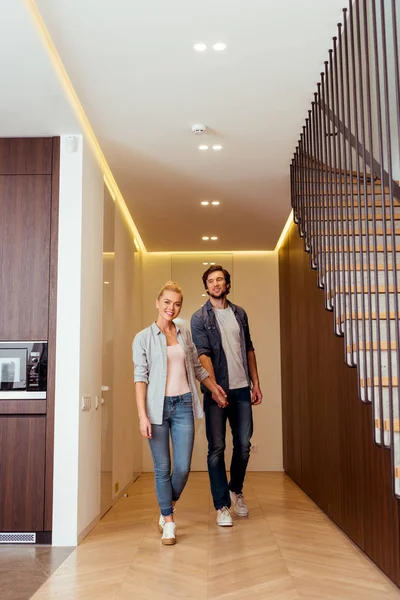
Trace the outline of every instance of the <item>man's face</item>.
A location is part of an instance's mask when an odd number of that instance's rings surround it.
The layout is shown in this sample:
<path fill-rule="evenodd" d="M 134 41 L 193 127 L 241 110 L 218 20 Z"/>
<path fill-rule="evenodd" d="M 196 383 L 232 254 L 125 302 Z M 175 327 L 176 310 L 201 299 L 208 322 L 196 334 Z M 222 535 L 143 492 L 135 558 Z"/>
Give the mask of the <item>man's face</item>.
<path fill-rule="evenodd" d="M 207 279 L 206 283 L 208 292 L 211 297 L 216 298 L 220 298 L 225 296 L 227 292 L 227 285 L 225 279 L 224 273 L 221 271 L 215 271 L 210 273 Z"/>

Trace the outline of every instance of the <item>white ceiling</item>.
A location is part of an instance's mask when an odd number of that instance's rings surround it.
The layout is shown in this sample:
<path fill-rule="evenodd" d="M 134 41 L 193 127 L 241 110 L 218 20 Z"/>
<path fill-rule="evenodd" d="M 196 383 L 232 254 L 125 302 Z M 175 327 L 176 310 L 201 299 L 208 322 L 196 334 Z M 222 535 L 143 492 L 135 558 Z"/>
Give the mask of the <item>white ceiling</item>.
<path fill-rule="evenodd" d="M 79 126 L 67 101 L 63 90 L 54 73 L 52 65 L 44 50 L 43 45 L 33 25 L 32 20 L 25 7 L 23 0 L 0 0 L 0 137 L 48 136 L 79 132 Z"/>
<path fill-rule="evenodd" d="M 342 0 L 37 0 L 38 6 L 148 250 L 152 251 L 249 250 L 273 249 L 289 213 L 289 163 L 338 22 L 341 18 Z M 3 49 L 12 45 L 20 63 L 16 73 L 8 75 L 8 85 L 21 91 L 21 72 L 26 90 L 8 117 L 15 119 L 29 100 L 29 120 L 25 115 L 19 126 L 27 125 L 28 136 L 36 124 L 51 133 L 73 132 L 76 126 L 69 108 L 58 123 L 58 112 L 65 109 L 56 81 L 49 74 L 45 57 L 39 57 L 32 26 L 22 48 L 11 34 L 0 37 Z M 209 45 L 221 40 L 227 43 L 226 51 L 198 53 L 191 48 L 195 42 L 203 41 Z M 205 123 L 213 132 L 200 138 L 191 133 L 192 123 Z M 223 144 L 223 150 L 202 152 L 197 149 L 199 143 L 216 143 Z M 200 207 L 200 200 L 220 199 L 220 207 Z M 204 242 L 201 235 L 218 235 L 218 242 Z M 35 72 L 25 69 L 27 61 L 35 65 Z M 0 82 L 4 77 L 4 69 L 0 66 Z M 0 110 L 4 105 L 4 97 L 0 97 Z M 11 99 L 18 95 L 11 89 Z M 23 0 L 14 0 L 15 6 Z"/>

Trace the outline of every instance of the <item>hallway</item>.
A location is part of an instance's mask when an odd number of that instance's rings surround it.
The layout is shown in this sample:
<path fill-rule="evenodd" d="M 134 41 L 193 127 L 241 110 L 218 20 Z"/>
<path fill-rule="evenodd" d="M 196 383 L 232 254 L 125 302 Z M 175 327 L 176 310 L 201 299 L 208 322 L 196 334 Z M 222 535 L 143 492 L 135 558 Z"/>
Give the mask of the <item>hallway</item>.
<path fill-rule="evenodd" d="M 245 493 L 251 513 L 248 519 L 235 519 L 234 528 L 217 528 L 209 491 L 207 473 L 191 473 L 188 485 L 177 509 L 178 544 L 174 547 L 161 547 L 157 524 L 158 514 L 153 485 L 153 474 L 143 474 L 130 488 L 128 498 L 122 498 L 78 548 L 73 552 L 34 596 L 34 600 L 163 600 L 167 598 L 225 600 L 296 600 L 300 598 L 327 600 L 392 600 L 400 598 L 400 592 L 345 536 L 284 473 L 247 473 Z"/>

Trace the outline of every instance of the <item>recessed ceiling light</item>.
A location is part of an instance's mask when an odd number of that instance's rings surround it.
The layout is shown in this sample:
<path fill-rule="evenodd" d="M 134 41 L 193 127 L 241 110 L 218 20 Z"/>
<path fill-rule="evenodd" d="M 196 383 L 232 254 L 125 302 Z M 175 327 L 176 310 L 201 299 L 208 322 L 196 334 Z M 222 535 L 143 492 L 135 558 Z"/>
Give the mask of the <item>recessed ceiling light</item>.
<path fill-rule="evenodd" d="M 217 263 L 214 262 L 210 262 L 210 265 L 214 265 Z"/>
<path fill-rule="evenodd" d="M 104 281 L 104 284 L 107 285 L 109 284 L 109 281 Z"/>
<path fill-rule="evenodd" d="M 199 148 L 199 150 L 204 150 L 202 151 L 207 150 L 208 150 L 208 145 L 201 145 L 197 148 Z"/>
<path fill-rule="evenodd" d="M 226 49 L 226 44 L 222 42 L 218 42 L 213 45 L 213 49 L 216 51 L 222 51 Z"/>
<path fill-rule="evenodd" d="M 195 51 L 201 52 L 205 51 L 207 48 L 206 44 L 202 43 L 195 43 L 193 47 Z"/>
<path fill-rule="evenodd" d="M 216 206 L 219 205 L 220 205 L 220 201 L 212 201 L 212 205 Z"/>
<path fill-rule="evenodd" d="M 202 200 L 201 205 L 205 206 L 209 205 L 209 201 L 203 201 Z"/>
<path fill-rule="evenodd" d="M 207 266 L 209 263 L 207 262 L 203 262 L 202 264 Z"/>
<path fill-rule="evenodd" d="M 218 151 L 222 149 L 222 145 L 214 145 L 212 146 L 213 150 Z"/>
<path fill-rule="evenodd" d="M 203 235 L 202 240 L 206 241 L 210 239 L 209 238 L 208 236 L 204 236 Z"/>
<path fill-rule="evenodd" d="M 202 293 L 202 297 L 206 297 L 206 296 L 205 292 L 203 295 Z"/>
<path fill-rule="evenodd" d="M 216 241 L 214 240 L 218 240 L 218 237 L 217 236 L 213 236 L 212 235 L 211 240 Z"/>

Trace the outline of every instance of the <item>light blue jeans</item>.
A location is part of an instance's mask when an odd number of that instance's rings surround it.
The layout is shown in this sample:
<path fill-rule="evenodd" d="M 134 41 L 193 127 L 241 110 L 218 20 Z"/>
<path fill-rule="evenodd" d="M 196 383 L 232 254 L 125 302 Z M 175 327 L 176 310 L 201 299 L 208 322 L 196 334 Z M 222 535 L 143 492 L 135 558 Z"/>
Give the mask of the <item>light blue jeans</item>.
<path fill-rule="evenodd" d="M 180 396 L 171 396 L 164 399 L 163 421 L 161 425 L 152 424 L 152 436 L 149 440 L 150 447 L 152 454 L 155 472 L 156 493 L 162 516 L 168 516 L 172 514 L 172 502 L 178 500 L 186 484 L 189 475 L 194 439 L 194 420 L 192 404 L 192 394 L 188 393 Z M 173 458 L 173 469 L 171 474 L 170 433 L 172 442 Z"/>

